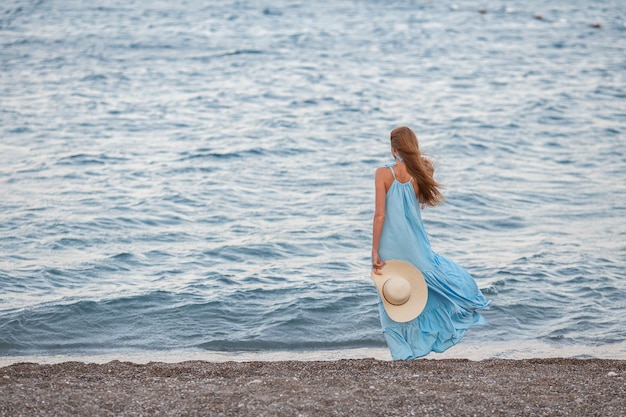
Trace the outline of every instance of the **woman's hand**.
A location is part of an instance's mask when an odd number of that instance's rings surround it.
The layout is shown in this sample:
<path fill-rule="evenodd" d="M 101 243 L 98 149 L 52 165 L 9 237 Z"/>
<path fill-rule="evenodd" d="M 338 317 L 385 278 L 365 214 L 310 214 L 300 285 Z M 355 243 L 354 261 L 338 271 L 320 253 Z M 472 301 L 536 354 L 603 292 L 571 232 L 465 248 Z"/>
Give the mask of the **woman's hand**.
<path fill-rule="evenodd" d="M 382 261 L 377 251 L 372 251 L 372 265 L 374 273 L 378 275 L 383 275 L 380 271 L 380 269 L 384 267 L 386 263 Z"/>

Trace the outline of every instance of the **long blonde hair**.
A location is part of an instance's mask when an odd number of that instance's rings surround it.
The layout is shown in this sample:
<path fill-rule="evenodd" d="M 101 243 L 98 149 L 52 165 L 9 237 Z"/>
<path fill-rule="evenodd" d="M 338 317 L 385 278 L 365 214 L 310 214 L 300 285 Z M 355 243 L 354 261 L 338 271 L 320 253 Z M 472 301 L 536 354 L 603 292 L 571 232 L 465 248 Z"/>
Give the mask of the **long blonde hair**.
<path fill-rule="evenodd" d="M 444 201 L 444 197 L 440 190 L 442 187 L 434 178 L 434 168 L 431 162 L 420 152 L 417 138 L 414 132 L 408 126 L 402 126 L 392 130 L 390 135 L 391 145 L 399 155 L 405 163 L 407 170 L 417 184 L 416 196 L 421 204 L 433 207 Z"/>

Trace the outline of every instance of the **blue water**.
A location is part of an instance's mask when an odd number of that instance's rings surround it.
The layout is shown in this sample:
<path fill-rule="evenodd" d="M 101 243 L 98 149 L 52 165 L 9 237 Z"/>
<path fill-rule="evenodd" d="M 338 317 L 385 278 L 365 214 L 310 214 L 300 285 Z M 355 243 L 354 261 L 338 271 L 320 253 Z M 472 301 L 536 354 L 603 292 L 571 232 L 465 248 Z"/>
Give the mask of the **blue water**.
<path fill-rule="evenodd" d="M 436 178 L 446 186 L 446 204 L 423 213 L 434 249 L 467 267 L 492 303 L 487 326 L 472 328 L 455 352 L 482 350 L 493 356 L 527 345 L 536 356 L 547 350 L 626 359 L 626 15 L 622 0 L 529 2 L 319 1 L 214 2 L 198 1 L 39 1 L 2 1 L 0 19 L 0 357 L 75 354 L 121 355 L 135 352 L 290 352 L 386 348 L 378 320 L 376 292 L 369 278 L 374 170 L 392 161 L 387 137 L 394 126 L 410 124 L 437 165 Z"/>

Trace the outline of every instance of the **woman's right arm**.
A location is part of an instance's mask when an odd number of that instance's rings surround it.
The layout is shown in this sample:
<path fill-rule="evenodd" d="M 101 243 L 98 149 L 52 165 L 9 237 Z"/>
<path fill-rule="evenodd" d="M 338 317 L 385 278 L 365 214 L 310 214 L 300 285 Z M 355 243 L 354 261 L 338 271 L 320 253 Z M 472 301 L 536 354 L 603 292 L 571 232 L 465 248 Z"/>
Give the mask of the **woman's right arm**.
<path fill-rule="evenodd" d="M 386 168 L 377 168 L 375 176 L 375 209 L 373 222 L 372 243 L 372 266 L 375 273 L 380 274 L 378 270 L 386 264 L 380 258 L 378 251 L 385 218 L 386 184 L 385 186 L 384 176 Z"/>

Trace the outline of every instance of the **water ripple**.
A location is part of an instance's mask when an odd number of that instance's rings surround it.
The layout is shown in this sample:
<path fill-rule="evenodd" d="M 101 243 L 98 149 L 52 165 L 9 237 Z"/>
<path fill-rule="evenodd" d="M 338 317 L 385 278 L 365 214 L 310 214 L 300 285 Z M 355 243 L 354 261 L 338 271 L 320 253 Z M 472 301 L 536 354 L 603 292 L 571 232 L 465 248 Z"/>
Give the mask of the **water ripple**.
<path fill-rule="evenodd" d="M 390 162 L 388 132 L 401 123 L 415 127 L 424 150 L 434 158 L 437 177 L 446 187 L 446 205 L 423 211 L 434 249 L 467 267 L 494 303 L 487 315 L 490 324 L 467 333 L 466 346 L 532 342 L 558 346 L 619 346 L 626 338 L 620 318 L 625 314 L 623 269 L 626 264 L 626 162 L 622 141 L 626 129 L 622 3 L 613 0 L 597 4 L 533 1 L 513 6 L 496 1 L 484 15 L 468 4 L 328 2 L 299 4 L 278 0 L 262 6 L 228 1 L 210 5 L 197 1 L 178 3 L 71 4 L 12 0 L 0 5 L 2 107 L 0 117 L 0 356 L 25 353 L 178 349 L 239 350 L 382 347 L 375 292 L 368 278 L 374 169 Z M 541 22 L 531 16 L 541 10 Z"/>

